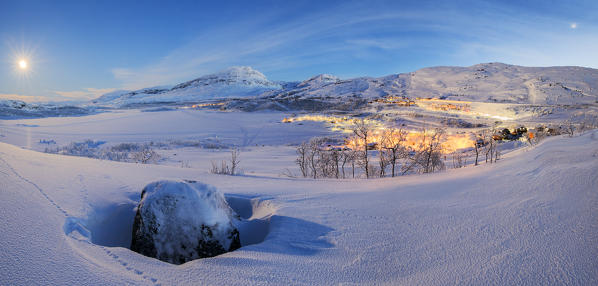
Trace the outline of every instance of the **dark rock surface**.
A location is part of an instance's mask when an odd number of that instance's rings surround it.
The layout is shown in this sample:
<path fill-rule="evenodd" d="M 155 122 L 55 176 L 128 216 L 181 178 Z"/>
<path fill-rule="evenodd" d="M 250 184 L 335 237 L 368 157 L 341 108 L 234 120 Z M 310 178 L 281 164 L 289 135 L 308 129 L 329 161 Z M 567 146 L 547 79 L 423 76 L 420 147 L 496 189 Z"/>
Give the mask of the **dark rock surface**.
<path fill-rule="evenodd" d="M 214 188 L 198 182 L 186 181 L 158 181 L 148 185 L 143 189 L 134 222 L 131 245 L 131 250 L 150 257 L 174 264 L 181 264 L 196 259 L 216 256 L 241 247 L 239 233 L 234 224 L 236 216 L 226 202 L 223 195 Z"/>

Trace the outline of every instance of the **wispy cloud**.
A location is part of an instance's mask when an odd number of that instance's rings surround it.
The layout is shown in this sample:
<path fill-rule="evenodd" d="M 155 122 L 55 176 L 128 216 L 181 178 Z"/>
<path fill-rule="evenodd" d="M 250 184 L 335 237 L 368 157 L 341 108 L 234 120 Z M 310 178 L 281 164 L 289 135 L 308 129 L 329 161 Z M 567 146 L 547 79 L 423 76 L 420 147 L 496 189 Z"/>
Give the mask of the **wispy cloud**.
<path fill-rule="evenodd" d="M 569 24 L 571 20 L 521 10 L 505 5 L 481 1 L 467 3 L 467 8 L 450 4 L 438 4 L 413 7 L 397 7 L 385 9 L 386 4 L 373 5 L 357 2 L 343 4 L 333 10 L 320 10 L 296 14 L 282 22 L 269 23 L 268 15 L 257 20 L 242 20 L 201 33 L 193 40 L 167 54 L 161 59 L 143 66 L 114 68 L 112 72 L 115 78 L 122 82 L 124 88 L 131 89 L 175 83 L 235 65 L 250 65 L 266 73 L 284 74 L 288 70 L 320 65 L 349 67 L 352 60 L 367 58 L 382 61 L 387 54 L 395 55 L 394 60 L 399 62 L 403 51 L 411 52 L 425 51 L 431 55 L 437 55 L 439 64 L 467 65 L 487 61 L 498 61 L 526 65 L 548 65 L 571 64 L 590 66 L 598 66 L 598 57 L 589 51 L 594 48 L 598 49 L 597 42 L 591 34 L 596 32 L 596 27 L 585 27 L 585 33 Z M 584 47 L 576 47 L 569 43 L 582 43 Z M 360 66 L 355 66 L 354 70 L 365 70 Z M 577 34 L 568 34 L 573 28 Z M 352 75 L 356 71 L 347 71 Z"/>
<path fill-rule="evenodd" d="M 333 55 L 338 52 L 375 46 L 387 49 L 398 48 L 402 45 L 394 39 L 378 40 L 363 38 L 362 34 L 370 32 L 365 27 L 370 23 L 413 18 L 413 14 L 405 13 L 370 13 L 361 9 L 355 9 L 355 4 L 345 7 L 340 7 L 333 11 L 316 11 L 276 25 L 265 25 L 261 22 L 248 21 L 211 30 L 200 35 L 194 40 L 181 47 L 174 50 L 156 62 L 141 67 L 125 68 L 121 67 L 112 69 L 113 76 L 123 83 L 124 88 L 130 89 L 174 83 L 174 81 L 189 79 L 202 74 L 216 71 L 232 65 L 250 65 L 265 71 L 293 68 L 312 62 L 322 62 L 322 55 Z"/>
<path fill-rule="evenodd" d="M 93 99 L 98 97 L 102 95 L 117 90 L 114 88 L 86 88 L 82 90 L 66 91 L 53 91 L 54 95 L 55 94 L 59 96 L 54 99 L 60 101 L 83 101 Z"/>
<path fill-rule="evenodd" d="M 90 100 L 98 97 L 102 95 L 117 90 L 113 88 L 86 88 L 81 90 L 67 91 L 54 91 L 50 92 L 51 94 L 42 96 L 38 95 L 10 94 L 4 94 L 0 93 L 0 99 L 9 100 L 17 100 L 26 102 L 30 103 L 35 102 L 78 102 Z"/>
<path fill-rule="evenodd" d="M 364 38 L 360 39 L 351 39 L 346 41 L 347 44 L 357 46 L 369 47 L 376 48 L 384 50 L 393 50 L 401 48 L 408 46 L 408 40 L 404 39 L 403 40 L 399 39 L 388 38 L 384 39 L 384 38 L 380 39 L 376 38 Z"/>
<path fill-rule="evenodd" d="M 30 103 L 31 102 L 36 102 L 47 101 L 48 99 L 47 97 L 43 96 L 19 95 L 21 94 L 0 94 L 0 100 L 15 100 L 22 101 Z"/>

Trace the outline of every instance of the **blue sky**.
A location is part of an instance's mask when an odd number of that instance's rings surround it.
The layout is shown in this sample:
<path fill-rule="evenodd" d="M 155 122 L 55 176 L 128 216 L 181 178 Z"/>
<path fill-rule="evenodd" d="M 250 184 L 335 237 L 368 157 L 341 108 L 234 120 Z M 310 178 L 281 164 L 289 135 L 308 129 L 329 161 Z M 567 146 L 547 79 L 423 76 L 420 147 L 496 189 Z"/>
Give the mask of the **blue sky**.
<path fill-rule="evenodd" d="M 247 65 L 259 70 L 272 80 L 302 80 L 320 73 L 328 73 L 344 78 L 363 76 L 376 76 L 413 71 L 427 66 L 450 65 L 466 66 L 484 62 L 500 62 L 530 66 L 574 65 L 598 68 L 598 6 L 598 1 L 427 1 L 149 1 L 0 1 L 0 97 L 32 101 L 61 100 L 86 100 L 116 89 L 129 89 L 174 84 L 236 65 Z M 15 65 L 21 57 L 28 61 L 28 70 L 22 71 Z"/>

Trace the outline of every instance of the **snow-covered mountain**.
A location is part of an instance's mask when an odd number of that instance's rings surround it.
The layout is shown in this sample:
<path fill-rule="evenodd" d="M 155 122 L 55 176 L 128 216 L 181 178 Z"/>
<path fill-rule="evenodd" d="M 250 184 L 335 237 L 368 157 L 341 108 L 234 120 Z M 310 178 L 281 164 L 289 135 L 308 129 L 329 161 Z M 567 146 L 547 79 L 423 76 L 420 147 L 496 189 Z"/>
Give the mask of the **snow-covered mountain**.
<path fill-rule="evenodd" d="M 365 77 L 343 80 L 327 75 L 321 75 L 303 82 L 290 89 L 271 92 L 267 95 L 277 99 L 291 98 L 298 99 L 315 99 L 355 97 L 369 99 L 390 95 L 405 96 L 411 98 L 426 97 L 486 102 L 497 102 L 543 104 L 572 104 L 595 103 L 598 98 L 598 70 L 594 69 L 578 67 L 526 67 L 510 65 L 499 63 L 489 63 L 465 67 L 434 67 L 421 69 L 416 72 L 391 75 L 378 78 Z"/>
<path fill-rule="evenodd" d="M 245 106 L 247 110 L 268 108 L 299 109 L 324 102 L 332 104 L 352 102 L 351 106 L 356 106 L 373 99 L 391 95 L 412 98 L 438 98 L 469 101 L 534 104 L 543 105 L 563 104 L 567 105 L 586 104 L 594 104 L 598 102 L 598 70 L 580 67 L 527 67 L 495 63 L 487 63 L 466 67 L 433 67 L 421 69 L 414 72 L 390 75 L 378 78 L 364 77 L 343 80 L 332 75 L 322 74 L 298 83 L 276 83 L 269 80 L 261 73 L 249 67 L 234 67 L 219 73 L 208 75 L 168 88 L 160 87 L 128 92 L 119 92 L 107 94 L 93 101 L 97 104 L 107 104 L 122 106 L 130 104 L 185 102 L 227 98 L 239 100 L 231 103 L 231 107 Z"/>
<path fill-rule="evenodd" d="M 574 104 L 595 103 L 598 98 L 598 70 L 580 67 L 527 67 L 495 63 L 488 63 L 465 67 L 438 67 L 422 69 L 408 75 L 407 85 L 404 89 L 407 94 L 412 94 L 422 97 L 445 97 L 452 99 L 491 102 L 526 103 L 533 104 Z"/>
<path fill-rule="evenodd" d="M 330 84 L 334 84 L 339 82 L 342 80 L 341 79 L 335 76 L 327 74 L 320 74 L 302 82 L 297 85 L 296 87 L 301 88 L 316 88 Z"/>
<path fill-rule="evenodd" d="M 188 102 L 220 98 L 246 97 L 258 95 L 266 91 L 280 89 L 281 85 L 277 83 L 270 81 L 260 72 L 249 67 L 232 67 L 228 69 L 218 73 L 203 76 L 196 79 L 179 84 L 172 87 L 157 87 L 149 88 L 133 91 L 119 91 L 106 94 L 92 101 L 95 104 L 106 104 L 118 106 L 124 106 L 134 104 L 159 103 Z"/>

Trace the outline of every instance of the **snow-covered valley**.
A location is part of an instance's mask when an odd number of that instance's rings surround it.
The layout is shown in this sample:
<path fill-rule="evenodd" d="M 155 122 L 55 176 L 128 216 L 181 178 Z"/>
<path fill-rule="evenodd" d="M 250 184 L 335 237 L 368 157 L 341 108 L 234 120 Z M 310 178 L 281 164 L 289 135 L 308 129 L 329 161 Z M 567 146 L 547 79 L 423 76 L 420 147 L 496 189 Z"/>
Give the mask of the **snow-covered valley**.
<path fill-rule="evenodd" d="M 598 214 L 595 207 L 598 202 L 598 132 L 592 131 L 581 136 L 551 138 L 534 148 L 521 149 L 507 155 L 497 164 L 449 171 L 437 174 L 370 180 L 321 180 L 282 178 L 273 174 L 228 176 L 210 174 L 204 169 L 124 163 L 39 153 L 0 143 L 0 154 L 2 242 L 1 284 L 78 284 L 82 285 L 113 284 L 289 284 L 302 285 L 325 284 L 421 284 L 432 285 L 461 284 L 561 284 L 590 285 L 598 282 L 597 245 Z M 197 260 L 176 266 L 137 254 L 124 247 L 140 192 L 145 184 L 159 179 L 191 179 L 211 184 L 226 194 L 233 207 L 246 218 L 266 220 L 267 233 L 263 241 L 217 257 Z"/>
<path fill-rule="evenodd" d="M 170 87 L 111 93 L 77 107 L 57 108 L 6 101 L 0 116 L 0 218 L 3 223 L 0 236 L 0 285 L 30 284 L 133 285 L 331 285 L 336 284 L 383 285 L 497 285 L 546 284 L 589 285 L 598 284 L 598 144 L 596 93 L 596 70 L 574 67 L 530 68 L 497 64 L 483 64 L 465 68 L 439 67 L 386 77 L 343 80 L 326 74 L 295 83 L 271 82 L 254 69 L 239 67 Z M 200 258 L 177 266 L 130 250 L 134 222 L 142 191 L 152 181 L 203 182 L 222 192 L 237 216 L 231 215 L 240 235 L 241 248 L 209 258 Z M 417 142 L 432 130 L 443 130 L 442 150 L 436 154 L 443 167 L 430 172 L 408 168 L 394 177 L 382 172 L 368 179 L 356 156 L 340 173 L 337 160 L 336 176 L 303 172 L 298 155 L 303 143 L 319 137 L 320 158 L 353 148 L 354 126 L 361 121 L 372 127 L 370 140 L 363 144 L 374 165 L 382 160 L 384 130 L 401 130 L 409 147 L 398 164 L 401 171 L 418 155 Z M 217 174 L 220 161 L 231 159 L 231 151 L 241 153 L 236 175 Z M 148 150 L 149 158 L 136 157 Z M 473 163 L 478 151 L 480 164 Z"/>

